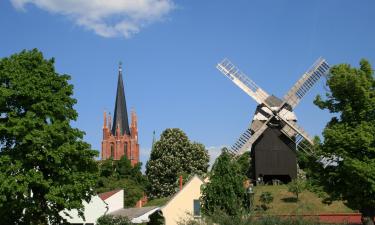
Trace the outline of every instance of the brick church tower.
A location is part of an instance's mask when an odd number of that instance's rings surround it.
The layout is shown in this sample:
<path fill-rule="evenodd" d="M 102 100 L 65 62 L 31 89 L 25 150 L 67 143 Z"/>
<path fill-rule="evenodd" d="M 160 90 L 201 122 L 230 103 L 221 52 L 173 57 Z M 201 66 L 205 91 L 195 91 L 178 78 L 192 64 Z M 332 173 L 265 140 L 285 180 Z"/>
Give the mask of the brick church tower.
<path fill-rule="evenodd" d="M 139 162 L 139 149 L 138 138 L 137 117 L 134 111 L 131 112 L 131 124 L 129 128 L 129 126 L 127 109 L 126 104 L 124 88 L 122 76 L 122 67 L 120 62 L 119 69 L 118 80 L 116 97 L 115 108 L 114 112 L 113 123 L 110 114 L 107 118 L 106 112 L 104 112 L 104 116 L 103 135 L 101 156 L 102 160 L 112 158 L 115 160 L 119 160 L 125 154 L 130 161 L 133 166 Z"/>

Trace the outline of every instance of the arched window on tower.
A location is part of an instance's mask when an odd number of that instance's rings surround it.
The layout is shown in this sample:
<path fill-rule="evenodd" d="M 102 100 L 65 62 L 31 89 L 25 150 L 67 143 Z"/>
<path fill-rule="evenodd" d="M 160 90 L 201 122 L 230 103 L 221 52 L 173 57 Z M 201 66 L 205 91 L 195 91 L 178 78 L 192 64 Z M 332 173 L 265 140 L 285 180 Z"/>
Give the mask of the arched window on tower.
<path fill-rule="evenodd" d="M 124 144 L 124 155 L 127 156 L 125 157 L 129 159 L 127 152 L 128 154 L 128 144 L 126 141 Z"/>
<path fill-rule="evenodd" d="M 114 146 L 115 145 L 111 144 L 111 159 L 114 159 Z"/>

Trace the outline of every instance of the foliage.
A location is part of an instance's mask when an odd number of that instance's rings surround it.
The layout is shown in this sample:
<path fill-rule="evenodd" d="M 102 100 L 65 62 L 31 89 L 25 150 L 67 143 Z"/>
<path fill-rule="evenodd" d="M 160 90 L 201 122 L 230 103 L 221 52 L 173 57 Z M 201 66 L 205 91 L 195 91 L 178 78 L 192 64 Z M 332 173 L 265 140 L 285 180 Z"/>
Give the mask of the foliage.
<path fill-rule="evenodd" d="M 216 160 L 210 173 L 209 182 L 203 187 L 202 192 L 201 200 L 202 204 L 202 212 L 207 215 L 211 214 L 218 210 L 222 211 L 229 215 L 235 215 L 242 212 L 245 208 L 247 200 L 246 197 L 246 191 L 243 185 L 243 182 L 246 178 L 241 172 L 240 168 L 236 161 L 232 159 L 232 157 L 224 147 L 220 156 Z"/>
<path fill-rule="evenodd" d="M 243 153 L 239 158 L 238 156 L 237 163 L 239 164 L 241 172 L 244 175 L 248 178 L 251 179 L 253 177 L 252 172 L 252 167 L 250 151 Z"/>
<path fill-rule="evenodd" d="M 294 218 L 290 217 L 282 218 L 275 216 L 266 216 L 256 217 L 250 214 L 241 214 L 230 216 L 222 212 L 218 211 L 211 215 L 198 220 L 193 218 L 185 218 L 178 222 L 179 225 L 213 225 L 217 224 L 224 225 L 317 225 L 322 224 L 318 220 L 318 218 L 309 218 L 308 220 L 301 217 L 296 217 Z"/>
<path fill-rule="evenodd" d="M 30 51 L 25 50 L 9 57 L 0 59 L 0 197 L 0 216 L 3 224 L 48 224 L 47 220 L 52 224 L 62 223 L 62 218 L 58 213 L 64 209 L 78 209 L 81 216 L 83 208 L 82 200 L 89 201 L 92 195 L 97 173 L 97 168 L 94 158 L 98 153 L 91 149 L 90 145 L 83 141 L 84 132 L 70 126 L 70 122 L 76 120 L 78 115 L 73 107 L 76 101 L 73 97 L 73 86 L 67 82 L 71 76 L 58 74 L 54 67 L 54 59 L 45 60 L 40 50 L 35 49 Z"/>
<path fill-rule="evenodd" d="M 147 222 L 147 225 L 163 225 L 165 224 L 165 220 L 161 212 L 159 210 L 158 212 L 152 213 L 149 217 L 149 222 Z"/>
<path fill-rule="evenodd" d="M 161 135 L 160 140 L 155 143 L 151 152 L 150 158 L 146 165 L 146 174 L 151 185 L 148 193 L 151 198 L 167 197 L 175 193 L 178 186 L 178 176 L 186 174 L 191 175 L 195 174 L 202 175 L 207 172 L 209 157 L 204 145 L 190 142 L 185 133 L 179 129 L 176 128 L 172 129 L 166 129 Z"/>
<path fill-rule="evenodd" d="M 124 156 L 119 160 L 114 160 L 110 159 L 101 161 L 99 164 L 100 177 L 97 181 L 95 192 L 100 193 L 114 190 L 119 188 L 124 190 L 124 207 L 133 207 L 138 200 L 142 198 L 146 190 L 147 185 L 148 185 L 146 177 L 141 173 L 141 163 L 131 166 L 131 161 Z"/>
<path fill-rule="evenodd" d="M 354 209 L 360 210 L 364 217 L 374 217 L 375 213 L 375 106 L 375 81 L 373 75 L 373 71 L 369 62 L 361 59 L 360 68 L 352 68 L 350 65 L 344 64 L 337 65 L 331 68 L 327 83 L 328 88 L 325 100 L 318 96 L 315 100 L 315 104 L 321 108 L 329 110 L 334 116 L 327 125 L 323 132 L 324 140 L 319 149 L 319 155 L 321 155 L 337 164 L 325 167 L 319 169 L 319 181 L 329 195 L 331 199 L 342 199 L 347 201 L 348 205 Z"/>
<path fill-rule="evenodd" d="M 147 202 L 145 206 L 147 207 L 150 206 L 162 206 L 166 204 L 170 199 L 169 197 L 163 197 L 165 198 L 161 198 L 153 199 Z"/>
<path fill-rule="evenodd" d="M 269 204 L 271 204 L 273 202 L 274 198 L 275 197 L 273 197 L 271 192 L 265 191 L 267 192 L 262 192 L 259 198 L 259 200 L 262 204 L 262 208 L 265 210 L 267 210 L 269 208 Z"/>
<path fill-rule="evenodd" d="M 130 225 L 132 224 L 130 220 L 128 218 L 119 216 L 108 215 L 104 215 L 104 216 L 99 217 L 96 224 L 99 225 Z"/>
<path fill-rule="evenodd" d="M 288 191 L 292 193 L 296 196 L 296 201 L 300 200 L 299 199 L 299 194 L 303 192 L 306 188 L 306 182 L 304 180 L 300 179 L 296 178 L 298 179 L 293 179 L 288 185 Z"/>

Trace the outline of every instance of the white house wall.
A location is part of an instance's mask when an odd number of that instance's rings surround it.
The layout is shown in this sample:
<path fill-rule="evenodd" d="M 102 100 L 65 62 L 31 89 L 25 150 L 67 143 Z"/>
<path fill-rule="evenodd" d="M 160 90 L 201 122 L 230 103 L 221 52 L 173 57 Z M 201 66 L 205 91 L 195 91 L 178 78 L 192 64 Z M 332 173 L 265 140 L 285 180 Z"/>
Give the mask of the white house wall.
<path fill-rule="evenodd" d="M 107 210 L 107 206 L 106 203 L 97 196 L 93 196 L 90 202 L 88 203 L 84 201 L 83 204 L 85 208 L 84 212 L 85 220 L 78 216 L 78 211 L 76 210 L 65 210 L 72 218 L 67 217 L 63 212 L 59 213 L 70 223 L 91 223 L 96 224 L 97 219 L 101 216 L 105 214 Z"/>
<path fill-rule="evenodd" d="M 116 193 L 108 198 L 104 200 L 107 203 L 108 207 L 108 213 L 118 210 L 123 208 L 124 204 L 124 190 L 121 190 Z"/>

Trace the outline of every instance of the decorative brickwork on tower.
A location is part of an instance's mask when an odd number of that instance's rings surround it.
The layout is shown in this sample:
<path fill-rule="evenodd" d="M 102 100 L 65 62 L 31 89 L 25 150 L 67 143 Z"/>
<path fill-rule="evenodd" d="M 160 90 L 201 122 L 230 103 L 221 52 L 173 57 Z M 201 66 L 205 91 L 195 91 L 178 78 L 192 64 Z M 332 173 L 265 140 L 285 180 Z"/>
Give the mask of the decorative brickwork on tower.
<path fill-rule="evenodd" d="M 104 112 L 104 116 L 103 135 L 101 156 L 102 160 L 112 158 L 115 160 L 119 160 L 125 154 L 130 161 L 133 166 L 139 162 L 139 149 L 138 138 L 137 117 L 134 111 L 131 112 L 131 123 L 129 129 L 128 117 L 124 89 L 122 75 L 122 68 L 120 63 L 119 69 L 117 90 L 115 107 L 113 123 L 110 114 L 107 118 L 106 112 Z"/>

